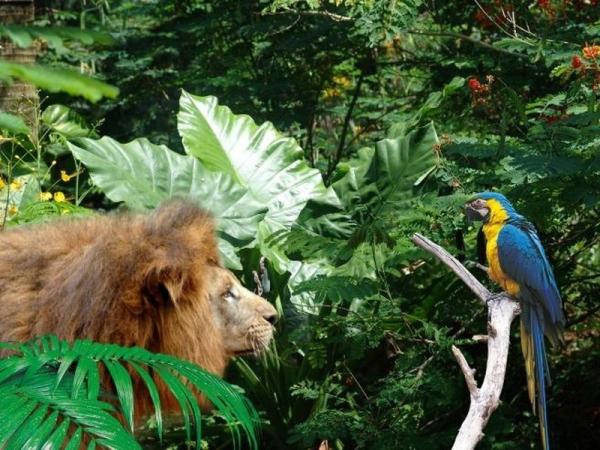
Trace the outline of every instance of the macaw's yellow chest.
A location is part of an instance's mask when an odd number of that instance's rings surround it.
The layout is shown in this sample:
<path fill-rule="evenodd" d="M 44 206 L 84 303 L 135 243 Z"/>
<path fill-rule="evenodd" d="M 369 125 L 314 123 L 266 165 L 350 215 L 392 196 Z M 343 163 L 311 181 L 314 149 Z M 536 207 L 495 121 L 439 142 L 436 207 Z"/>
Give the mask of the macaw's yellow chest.
<path fill-rule="evenodd" d="M 501 230 L 504 225 L 503 223 L 488 223 L 483 226 L 483 231 L 486 238 L 486 256 L 488 263 L 488 274 L 492 280 L 496 282 L 502 287 L 504 291 L 513 296 L 517 296 L 519 292 L 519 285 L 503 272 L 498 255 L 498 237 Z"/>

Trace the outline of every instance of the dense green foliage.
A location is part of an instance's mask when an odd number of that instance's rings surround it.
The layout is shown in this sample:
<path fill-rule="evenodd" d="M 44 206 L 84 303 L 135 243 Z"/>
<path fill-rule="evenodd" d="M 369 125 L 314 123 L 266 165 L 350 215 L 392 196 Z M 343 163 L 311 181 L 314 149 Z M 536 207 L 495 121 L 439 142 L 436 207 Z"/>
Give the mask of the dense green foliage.
<path fill-rule="evenodd" d="M 39 135 L 34 136 L 19 123 L 0 126 L 13 132 L 2 139 L 0 175 L 6 223 L 11 225 L 65 213 L 89 214 L 88 209 L 111 208 L 122 202 L 134 209 L 150 208 L 171 194 L 190 194 L 218 217 L 222 257 L 250 286 L 261 255 L 266 257 L 270 276 L 267 297 L 284 312 L 272 350 L 257 361 L 238 359 L 229 374 L 230 379 L 244 388 L 263 419 L 261 448 L 316 448 L 324 439 L 334 448 L 449 448 L 468 406 L 468 392 L 448 348 L 460 344 L 475 368 L 485 367 L 485 348 L 469 339 L 485 330 L 485 312 L 455 277 L 412 245 L 410 235 L 421 231 L 467 261 L 475 259 L 475 231 L 465 223 L 460 207 L 473 192 L 499 189 L 536 225 L 555 269 L 568 320 L 565 349 L 551 353 L 550 431 L 557 448 L 598 449 L 598 322 L 600 278 L 600 9 L 595 1 L 539 1 L 535 2 L 343 0 L 84 2 L 64 0 L 40 18 L 40 25 L 77 26 L 113 33 L 115 44 L 92 51 L 74 45 L 64 52 L 49 49 L 44 63 L 62 66 L 78 62 L 120 89 L 119 98 L 92 104 L 52 94 L 44 111 Z M 501 406 L 493 415 L 480 448 L 537 448 L 539 437 L 527 396 L 516 328 Z M 207 440 L 217 448 L 225 435 L 216 433 Z"/>

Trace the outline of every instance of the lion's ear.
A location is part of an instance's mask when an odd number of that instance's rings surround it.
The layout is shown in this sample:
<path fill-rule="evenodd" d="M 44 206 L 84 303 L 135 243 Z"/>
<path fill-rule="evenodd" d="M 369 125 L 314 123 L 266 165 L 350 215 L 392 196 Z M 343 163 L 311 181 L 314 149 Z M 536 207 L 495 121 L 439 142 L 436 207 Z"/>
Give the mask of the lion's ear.
<path fill-rule="evenodd" d="M 208 265 L 219 265 L 219 256 L 213 220 L 210 214 L 200 208 L 190 201 L 177 199 L 165 202 L 145 219 L 139 244 L 139 250 L 135 258 L 137 267 L 141 269 L 136 278 L 141 282 L 142 301 L 133 309 L 141 312 L 144 308 L 174 305 L 186 297 L 186 291 L 190 292 L 203 283 L 203 276 L 199 268 Z"/>
<path fill-rule="evenodd" d="M 142 292 L 143 299 L 149 307 L 162 307 L 170 305 L 176 305 L 183 295 L 186 284 L 186 271 L 182 268 L 168 263 L 163 265 L 158 264 L 148 268 L 143 281 Z"/>

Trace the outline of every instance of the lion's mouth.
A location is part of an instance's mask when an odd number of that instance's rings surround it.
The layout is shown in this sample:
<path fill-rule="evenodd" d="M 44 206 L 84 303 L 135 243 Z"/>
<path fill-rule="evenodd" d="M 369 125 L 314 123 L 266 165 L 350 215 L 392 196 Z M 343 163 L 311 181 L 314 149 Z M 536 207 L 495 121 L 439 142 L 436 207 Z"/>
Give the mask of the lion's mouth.
<path fill-rule="evenodd" d="M 251 349 L 242 350 L 234 352 L 234 355 L 237 356 L 253 356 L 259 354 L 257 353 L 260 353 L 255 350 L 250 348 Z"/>
<path fill-rule="evenodd" d="M 249 356 L 247 355 L 257 356 L 266 351 L 273 336 L 273 329 L 271 325 L 266 325 L 259 323 L 260 324 L 255 324 L 250 327 L 246 336 L 247 348 L 240 351 L 235 352 L 235 356 Z"/>

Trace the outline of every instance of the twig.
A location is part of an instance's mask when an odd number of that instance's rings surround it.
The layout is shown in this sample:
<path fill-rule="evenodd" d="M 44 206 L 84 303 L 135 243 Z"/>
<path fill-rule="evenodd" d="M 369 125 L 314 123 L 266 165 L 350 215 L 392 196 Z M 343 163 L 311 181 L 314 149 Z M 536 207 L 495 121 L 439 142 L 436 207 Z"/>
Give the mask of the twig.
<path fill-rule="evenodd" d="M 343 124 L 342 130 L 338 147 L 333 156 L 330 160 L 328 169 L 325 178 L 328 181 L 341 159 L 345 148 L 345 141 L 351 118 L 358 98 L 360 94 L 360 91 L 365 75 L 364 71 L 361 71 L 356 84 L 351 101 L 346 113 Z"/>
<path fill-rule="evenodd" d="M 487 337 L 488 355 L 485 374 L 483 382 L 478 389 L 474 375 L 474 371 L 468 364 L 464 356 L 457 347 L 453 346 L 452 351 L 464 375 L 470 395 L 470 405 L 468 413 L 461 426 L 454 443 L 452 450 L 472 450 L 483 437 L 483 431 L 491 415 L 500 404 L 500 397 L 505 377 L 510 339 L 510 328 L 512 321 L 518 314 L 520 310 L 518 303 L 506 294 L 493 294 L 478 281 L 461 263 L 444 249 L 418 233 L 412 237 L 414 243 L 432 254 L 456 273 L 459 278 L 467 285 L 488 308 L 488 333 Z"/>
<path fill-rule="evenodd" d="M 454 344 L 451 348 L 453 354 L 457 362 L 463 373 L 472 400 L 477 400 L 479 393 L 479 389 L 475 380 L 474 376 L 475 370 L 470 367 L 461 351 Z"/>
<path fill-rule="evenodd" d="M 262 292 L 260 293 L 268 294 L 270 293 L 271 287 L 268 271 L 266 265 L 266 259 L 263 255 L 259 260 L 260 281 L 261 281 Z"/>
<path fill-rule="evenodd" d="M 255 284 L 255 293 L 261 297 L 263 293 L 263 289 L 260 277 L 257 271 L 252 271 L 253 277 Z"/>
<path fill-rule="evenodd" d="M 266 259 L 263 255 L 259 260 L 259 271 L 252 271 L 253 278 L 255 283 L 255 293 L 260 296 L 264 295 L 269 294 L 270 290 L 270 282 L 266 265 Z"/>
<path fill-rule="evenodd" d="M 480 262 L 476 262 L 475 265 L 475 267 L 487 273 L 489 269 L 488 268 L 488 267 L 484 265 L 479 263 Z"/>
<path fill-rule="evenodd" d="M 410 373 L 416 372 L 415 380 L 416 379 L 418 379 L 422 377 L 424 373 L 425 369 L 433 360 L 436 354 L 432 354 L 434 355 L 429 356 L 423 363 L 409 372 Z"/>
<path fill-rule="evenodd" d="M 344 361 L 344 366 L 356 385 L 357 385 L 359 389 L 367 401 L 371 400 L 370 399 L 370 398 L 358 380 L 350 369 Z"/>
<path fill-rule="evenodd" d="M 535 45 L 518 36 L 517 32 L 516 23 L 516 19 L 514 19 L 514 13 L 513 16 L 513 22 L 509 21 L 509 24 L 513 25 L 512 34 L 510 28 L 509 30 L 505 29 L 503 25 L 495 20 L 494 18 L 490 16 L 486 10 L 478 1 L 479 0 L 474 0 L 474 1 L 487 18 L 491 22 L 500 30 L 505 34 L 510 37 L 531 46 Z"/>
<path fill-rule="evenodd" d="M 325 10 L 296 10 L 288 8 L 283 8 L 283 10 L 279 11 L 262 13 L 262 15 L 267 16 L 288 15 L 309 16 L 318 17 L 322 17 L 330 19 L 336 22 L 348 22 L 353 20 L 353 18 L 348 16 L 339 15 Z"/>
<path fill-rule="evenodd" d="M 407 33 L 417 35 L 445 37 L 463 40 L 488 49 L 505 55 L 514 57 L 522 59 L 526 59 L 530 58 L 528 55 L 524 54 L 517 53 L 497 47 L 469 36 L 454 32 L 442 32 L 430 31 L 412 30 L 408 30 Z"/>
<path fill-rule="evenodd" d="M 270 38 L 274 36 L 285 32 L 291 29 L 295 26 L 300 22 L 301 18 L 302 17 L 298 16 L 295 21 L 290 24 L 289 25 L 275 31 L 267 34 L 266 36 Z"/>

